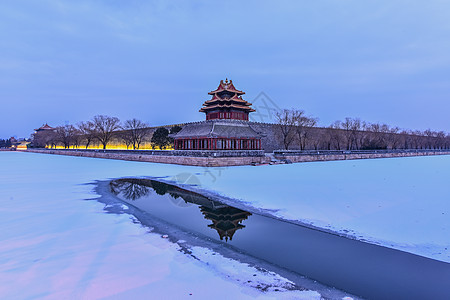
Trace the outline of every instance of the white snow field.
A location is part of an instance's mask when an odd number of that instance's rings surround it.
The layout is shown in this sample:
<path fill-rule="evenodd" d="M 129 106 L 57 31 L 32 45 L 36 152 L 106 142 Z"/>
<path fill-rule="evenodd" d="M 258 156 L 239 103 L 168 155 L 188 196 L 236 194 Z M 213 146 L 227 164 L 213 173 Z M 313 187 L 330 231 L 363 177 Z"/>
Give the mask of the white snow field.
<path fill-rule="evenodd" d="M 28 153 L 0 152 L 0 164 L 4 171 L 0 176 L 0 294 L 9 298 L 31 298 L 35 297 L 87 299 L 111 296 L 119 298 L 128 298 L 139 295 L 165 295 L 171 298 L 193 295 L 205 297 L 222 295 L 226 298 L 265 297 L 320 298 L 319 293 L 312 291 L 291 291 L 276 287 L 283 292 L 271 291 L 264 293 L 250 285 L 241 284 L 247 275 L 257 271 L 250 266 L 235 261 L 231 262 L 233 268 L 221 268 L 227 258 L 209 254 L 209 249 L 192 249 L 202 259 L 196 260 L 180 252 L 177 245 L 133 223 L 127 215 L 104 214 L 102 205 L 95 201 L 79 201 L 97 197 L 90 182 L 121 177 L 162 177 L 166 181 L 175 180 L 179 183 L 198 183 L 192 189 L 223 196 L 228 203 L 243 207 L 250 207 L 263 213 L 340 233 L 356 238 L 450 263 L 450 190 L 448 182 L 450 175 L 450 156 L 438 156 L 304 163 L 286 165 L 207 168 Z M 258 278 L 275 286 L 289 286 L 288 281 L 273 273 L 258 273 Z"/>
<path fill-rule="evenodd" d="M 104 205 L 96 201 L 84 201 L 98 196 L 93 192 L 93 185 L 85 184 L 96 180 L 124 176 L 170 174 L 183 170 L 199 170 L 194 168 L 165 165 L 15 152 L 0 152 L 0 165 L 3 171 L 0 176 L 0 299 L 96 299 L 100 298 L 117 299 L 203 299 L 207 298 L 222 299 L 321 299 L 318 292 L 306 290 L 291 290 L 295 286 L 290 281 L 272 272 L 268 272 L 220 255 L 209 249 L 196 246 L 191 248 L 192 256 L 182 252 L 179 245 L 133 221 L 132 216 L 125 214 L 108 214 L 103 210 Z M 264 292 L 258 286 L 267 288 Z"/>

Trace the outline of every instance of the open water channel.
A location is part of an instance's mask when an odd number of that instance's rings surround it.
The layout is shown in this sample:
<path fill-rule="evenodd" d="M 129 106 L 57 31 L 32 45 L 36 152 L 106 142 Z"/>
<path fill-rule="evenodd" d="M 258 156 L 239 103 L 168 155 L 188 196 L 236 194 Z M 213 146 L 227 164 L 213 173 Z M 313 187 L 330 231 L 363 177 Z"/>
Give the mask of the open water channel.
<path fill-rule="evenodd" d="M 374 299 L 450 299 L 450 264 L 401 251 L 363 242 L 305 227 L 296 224 L 246 211 L 211 200 L 199 194 L 188 191 L 172 185 L 149 179 L 140 179 L 127 178 L 110 181 L 111 193 L 127 204 L 185 230 L 185 231 L 208 237 L 217 243 L 222 244 L 257 258 L 328 285 L 365 298 Z"/>

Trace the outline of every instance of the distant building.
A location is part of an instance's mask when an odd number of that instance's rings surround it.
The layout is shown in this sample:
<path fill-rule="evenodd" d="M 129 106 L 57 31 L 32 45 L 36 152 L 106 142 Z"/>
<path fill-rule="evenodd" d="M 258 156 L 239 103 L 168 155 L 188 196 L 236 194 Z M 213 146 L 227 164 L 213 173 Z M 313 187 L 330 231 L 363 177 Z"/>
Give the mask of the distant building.
<path fill-rule="evenodd" d="M 46 131 L 53 131 L 56 129 L 50 126 L 46 123 L 39 128 L 35 129 L 35 133 Z"/>
<path fill-rule="evenodd" d="M 54 136 L 57 128 L 53 128 L 46 123 L 45 124 L 35 130 L 35 132 L 33 135 L 31 146 L 34 147 L 38 147 L 40 148 L 54 146 Z"/>
<path fill-rule="evenodd" d="M 252 108 L 250 103 L 241 98 L 245 93 L 235 88 L 232 81 L 225 80 L 221 80 L 217 89 L 208 93 L 212 98 L 204 103 L 200 111 L 206 113 L 206 121 L 186 124 L 181 131 L 173 135 L 175 150 L 261 150 L 261 135 L 252 128 L 249 123 L 249 113 L 256 111 Z"/>
<path fill-rule="evenodd" d="M 18 144 L 16 145 L 16 149 L 19 150 L 26 150 L 28 149 L 28 145 L 32 144 L 31 143 L 31 142 L 24 140 L 22 141 Z"/>

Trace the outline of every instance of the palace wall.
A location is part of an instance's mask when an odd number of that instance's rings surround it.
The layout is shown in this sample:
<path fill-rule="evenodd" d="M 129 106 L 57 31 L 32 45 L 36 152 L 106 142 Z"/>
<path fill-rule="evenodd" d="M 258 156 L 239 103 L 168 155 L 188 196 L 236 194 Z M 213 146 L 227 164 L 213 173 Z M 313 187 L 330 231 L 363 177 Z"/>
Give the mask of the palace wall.
<path fill-rule="evenodd" d="M 279 137 L 277 135 L 277 129 L 275 124 L 250 122 L 250 125 L 252 128 L 263 136 L 261 140 L 262 148 L 265 152 L 272 152 L 279 149 L 284 149 L 284 147 L 280 141 Z"/>
<path fill-rule="evenodd" d="M 351 149 L 368 149 L 360 147 L 363 140 L 383 141 L 384 149 L 449 149 L 450 147 L 450 140 L 447 136 L 444 142 L 442 138 L 436 137 L 430 137 L 419 135 L 399 133 L 376 133 L 370 132 L 359 131 L 351 133 L 355 135 L 355 140 L 359 140 L 359 145 L 352 145 Z M 349 133 L 341 129 L 334 129 L 328 128 L 315 127 L 304 129 L 307 136 L 304 146 L 304 150 L 342 150 L 347 148 L 346 141 L 346 137 Z M 267 153 L 271 153 L 275 150 L 284 149 L 279 126 L 276 124 L 267 123 L 249 122 L 249 125 L 257 132 L 262 134 L 262 149 Z M 107 149 L 126 149 L 126 146 L 118 134 L 108 144 Z M 142 150 L 152 150 L 151 138 L 153 133 L 158 127 L 151 127 L 140 148 Z M 297 136 L 296 135 L 288 149 L 300 149 L 301 147 Z M 102 149 L 102 146 L 95 139 L 88 148 L 93 149 Z M 160 126 L 169 129 L 174 126 L 178 126 L 182 127 L 187 124 L 177 124 L 173 125 Z M 84 149 L 84 144 L 80 144 L 79 149 Z M 375 147 L 370 149 L 383 149 L 383 148 L 376 148 L 377 144 Z M 62 149 L 61 144 L 57 148 Z"/>
<path fill-rule="evenodd" d="M 156 153 L 141 154 L 136 151 L 128 151 L 100 150 L 96 151 L 68 150 L 42 149 L 28 149 L 27 152 L 63 155 L 111 159 L 159 163 L 175 164 L 197 166 L 210 167 L 229 166 L 248 165 L 265 164 L 270 162 L 270 158 L 264 156 L 263 151 L 253 151 L 256 153 L 240 153 L 240 155 L 249 155 L 247 156 L 235 156 L 238 155 L 237 151 L 227 151 L 225 150 L 215 152 L 220 153 L 221 157 L 209 155 L 204 153 L 204 156 L 196 156 L 202 153 L 193 153 L 193 151 L 185 151 L 179 155 L 171 155 L 166 152 L 171 152 L 175 153 L 177 151 L 155 151 Z M 229 152 L 230 156 L 227 156 L 227 152 Z"/>
<path fill-rule="evenodd" d="M 274 151 L 274 158 L 283 161 L 288 161 L 292 163 L 306 162 L 323 161 L 349 160 L 362 159 L 389 158 L 402 157 L 427 156 L 436 155 L 450 155 L 450 150 L 409 150 L 396 150 L 388 151 L 390 150 L 372 151 L 317 151 L 316 153 L 312 153 L 295 151 L 284 151 Z"/>

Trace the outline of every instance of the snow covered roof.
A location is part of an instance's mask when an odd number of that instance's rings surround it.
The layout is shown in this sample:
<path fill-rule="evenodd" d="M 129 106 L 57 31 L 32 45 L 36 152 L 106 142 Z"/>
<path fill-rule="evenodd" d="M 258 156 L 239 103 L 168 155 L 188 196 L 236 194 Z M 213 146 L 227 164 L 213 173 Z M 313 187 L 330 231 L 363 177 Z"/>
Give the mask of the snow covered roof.
<path fill-rule="evenodd" d="M 252 128 L 247 122 L 234 120 L 209 120 L 205 121 L 196 123 L 192 123 L 185 125 L 181 131 L 174 135 L 172 135 L 175 139 L 186 138 L 195 138 L 199 137 L 210 138 L 259 138 L 262 136 Z"/>
<path fill-rule="evenodd" d="M 56 129 L 50 126 L 46 123 L 45 124 L 40 127 L 41 128 L 35 129 L 35 131 L 48 130 L 52 130 Z"/>

